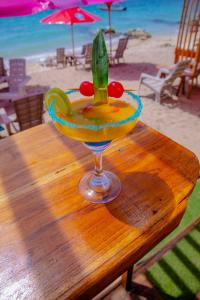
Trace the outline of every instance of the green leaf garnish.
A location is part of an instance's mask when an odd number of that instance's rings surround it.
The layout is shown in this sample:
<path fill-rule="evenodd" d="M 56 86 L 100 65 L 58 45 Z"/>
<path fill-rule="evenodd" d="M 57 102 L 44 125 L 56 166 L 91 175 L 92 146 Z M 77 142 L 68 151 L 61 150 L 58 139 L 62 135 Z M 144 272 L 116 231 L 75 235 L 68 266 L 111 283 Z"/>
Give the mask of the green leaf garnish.
<path fill-rule="evenodd" d="M 108 94 L 107 90 L 108 82 L 108 69 L 109 61 L 108 57 L 107 50 L 102 30 L 100 30 L 97 34 L 93 42 L 92 61 L 93 84 L 94 86 L 94 100 L 96 104 L 108 103 Z"/>

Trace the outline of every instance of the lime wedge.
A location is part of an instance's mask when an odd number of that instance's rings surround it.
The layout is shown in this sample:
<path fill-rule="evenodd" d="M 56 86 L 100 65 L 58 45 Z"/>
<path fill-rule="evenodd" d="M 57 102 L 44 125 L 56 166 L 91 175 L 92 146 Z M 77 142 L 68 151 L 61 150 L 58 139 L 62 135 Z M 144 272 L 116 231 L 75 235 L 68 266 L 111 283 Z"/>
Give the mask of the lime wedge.
<path fill-rule="evenodd" d="M 64 92 L 64 91 L 58 88 L 52 88 L 46 93 L 45 98 L 45 103 L 47 110 L 51 102 L 54 101 L 55 103 L 56 108 L 57 112 L 58 112 L 64 115 L 69 114 L 71 114 L 71 106 L 70 101 L 68 97 Z"/>

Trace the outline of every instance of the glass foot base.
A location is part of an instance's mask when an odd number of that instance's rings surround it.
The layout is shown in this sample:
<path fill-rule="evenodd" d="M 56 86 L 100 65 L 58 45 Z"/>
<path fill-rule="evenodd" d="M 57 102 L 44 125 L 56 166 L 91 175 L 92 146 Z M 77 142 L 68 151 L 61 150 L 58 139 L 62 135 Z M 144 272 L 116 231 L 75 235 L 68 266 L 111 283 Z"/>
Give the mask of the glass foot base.
<path fill-rule="evenodd" d="M 98 177 L 94 175 L 94 171 L 89 171 L 91 172 L 86 173 L 79 183 L 79 190 L 83 197 L 87 200 L 92 203 L 98 204 L 107 203 L 113 200 L 120 194 L 121 188 L 121 183 L 118 177 L 114 174 L 108 171 L 103 171 L 103 176 L 102 176 L 98 178 Z"/>

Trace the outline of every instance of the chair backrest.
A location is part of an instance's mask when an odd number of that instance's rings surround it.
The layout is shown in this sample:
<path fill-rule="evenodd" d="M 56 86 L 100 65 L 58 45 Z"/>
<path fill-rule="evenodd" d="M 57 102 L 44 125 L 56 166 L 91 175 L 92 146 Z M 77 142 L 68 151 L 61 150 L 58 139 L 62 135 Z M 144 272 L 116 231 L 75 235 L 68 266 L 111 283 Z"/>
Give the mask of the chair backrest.
<path fill-rule="evenodd" d="M 92 60 L 92 44 L 86 44 L 88 45 L 84 45 L 86 46 L 85 53 L 85 64 L 91 64 Z"/>
<path fill-rule="evenodd" d="M 86 44 L 82 46 L 81 55 L 85 55 L 87 47 L 87 44 Z"/>
<path fill-rule="evenodd" d="M 57 64 L 64 64 L 65 62 L 65 48 L 57 48 L 56 51 L 56 56 Z"/>
<path fill-rule="evenodd" d="M 9 82 L 9 91 L 12 92 L 18 92 L 20 84 L 23 82 L 26 77 L 26 60 L 24 59 L 10 59 L 9 63 L 10 67 Z"/>
<path fill-rule="evenodd" d="M 184 60 L 186 61 L 182 61 L 176 64 L 175 67 L 165 79 L 163 79 L 162 91 L 166 90 L 167 89 L 171 89 L 171 88 L 173 84 L 176 79 L 181 77 L 183 74 L 185 69 L 189 67 L 191 60 Z"/>
<path fill-rule="evenodd" d="M 6 76 L 6 70 L 5 70 L 3 57 L 0 57 L 0 76 Z"/>
<path fill-rule="evenodd" d="M 116 50 L 115 57 L 116 59 L 123 58 L 124 52 L 126 50 L 128 42 L 128 37 L 124 38 L 119 39 L 118 46 Z"/>
<path fill-rule="evenodd" d="M 170 81 L 174 81 L 177 78 L 182 76 L 184 72 L 185 69 L 189 67 L 191 60 L 184 60 L 186 61 L 181 61 L 175 65 L 175 67 L 166 78 L 166 82 Z"/>
<path fill-rule="evenodd" d="M 36 126 L 42 123 L 43 107 L 43 99 L 44 95 L 42 94 L 37 94 L 20 99 L 13 101 L 14 105 L 15 112 L 17 116 L 17 120 L 19 123 L 20 130 L 25 130 L 32 127 Z"/>

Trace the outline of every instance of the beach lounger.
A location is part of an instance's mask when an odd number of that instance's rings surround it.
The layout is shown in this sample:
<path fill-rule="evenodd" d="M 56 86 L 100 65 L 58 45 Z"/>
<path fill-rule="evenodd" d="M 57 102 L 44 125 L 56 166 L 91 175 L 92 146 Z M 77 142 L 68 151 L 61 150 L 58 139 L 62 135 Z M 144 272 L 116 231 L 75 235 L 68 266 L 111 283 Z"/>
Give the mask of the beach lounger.
<path fill-rule="evenodd" d="M 108 59 L 110 59 L 110 63 L 115 64 L 117 62 L 119 65 L 121 58 L 124 62 L 124 53 L 127 47 L 128 41 L 129 38 L 127 37 L 125 38 L 123 38 L 119 39 L 118 45 L 116 50 L 114 50 L 115 53 Z"/>
<path fill-rule="evenodd" d="M 191 60 L 187 60 L 178 63 L 171 69 L 167 70 L 161 68 L 156 76 L 154 76 L 144 73 L 141 74 L 139 83 L 138 94 L 140 93 L 141 85 L 144 85 L 151 89 L 155 94 L 155 98 L 156 102 L 160 103 L 161 102 L 161 98 L 165 95 L 166 91 L 172 94 L 172 86 L 174 82 L 177 78 L 181 78 L 184 74 L 185 69 L 189 67 Z M 167 74 L 165 78 L 161 78 L 160 75 L 163 74 L 163 73 Z"/>
<path fill-rule="evenodd" d="M 89 44 L 85 44 L 84 46 L 83 44 L 80 54 L 76 54 L 75 57 L 75 59 L 79 59 L 84 58 L 87 50 L 87 48 Z"/>
<path fill-rule="evenodd" d="M 26 93 L 25 86 L 27 82 L 31 79 L 31 77 L 26 75 L 26 63 L 25 59 L 11 59 L 9 62 L 10 68 L 10 72 L 8 77 L 7 75 L 7 79 L 9 87 L 9 91 L 7 92 L 0 92 L 0 100 L 14 100 L 19 98 L 25 95 Z"/>
<path fill-rule="evenodd" d="M 67 62 L 66 56 L 65 53 L 65 48 L 57 48 L 56 51 L 56 62 L 57 68 L 60 64 L 61 65 L 64 67 L 66 66 Z"/>
<path fill-rule="evenodd" d="M 196 81 L 196 86 L 198 83 L 198 78 L 200 74 L 200 38 L 199 41 L 195 43 L 194 48 L 191 50 L 182 49 L 178 48 L 175 51 L 176 54 L 175 59 L 176 63 L 180 61 L 186 60 L 190 59 L 191 61 L 189 66 L 185 69 L 182 83 L 184 92 L 184 94 L 186 90 L 187 97 L 190 98 L 193 88 L 195 84 L 195 79 Z M 163 74 L 167 74 L 168 70 L 168 68 L 166 68 L 163 72 Z M 186 84 L 186 89 L 185 87 Z"/>
<path fill-rule="evenodd" d="M 76 56 L 75 59 L 75 63 L 76 67 L 77 65 L 81 65 L 85 68 L 83 69 L 90 68 L 91 68 L 92 62 L 92 44 L 89 44 L 85 45 L 85 46 L 83 50 L 84 50 L 84 54 L 79 56 Z"/>

